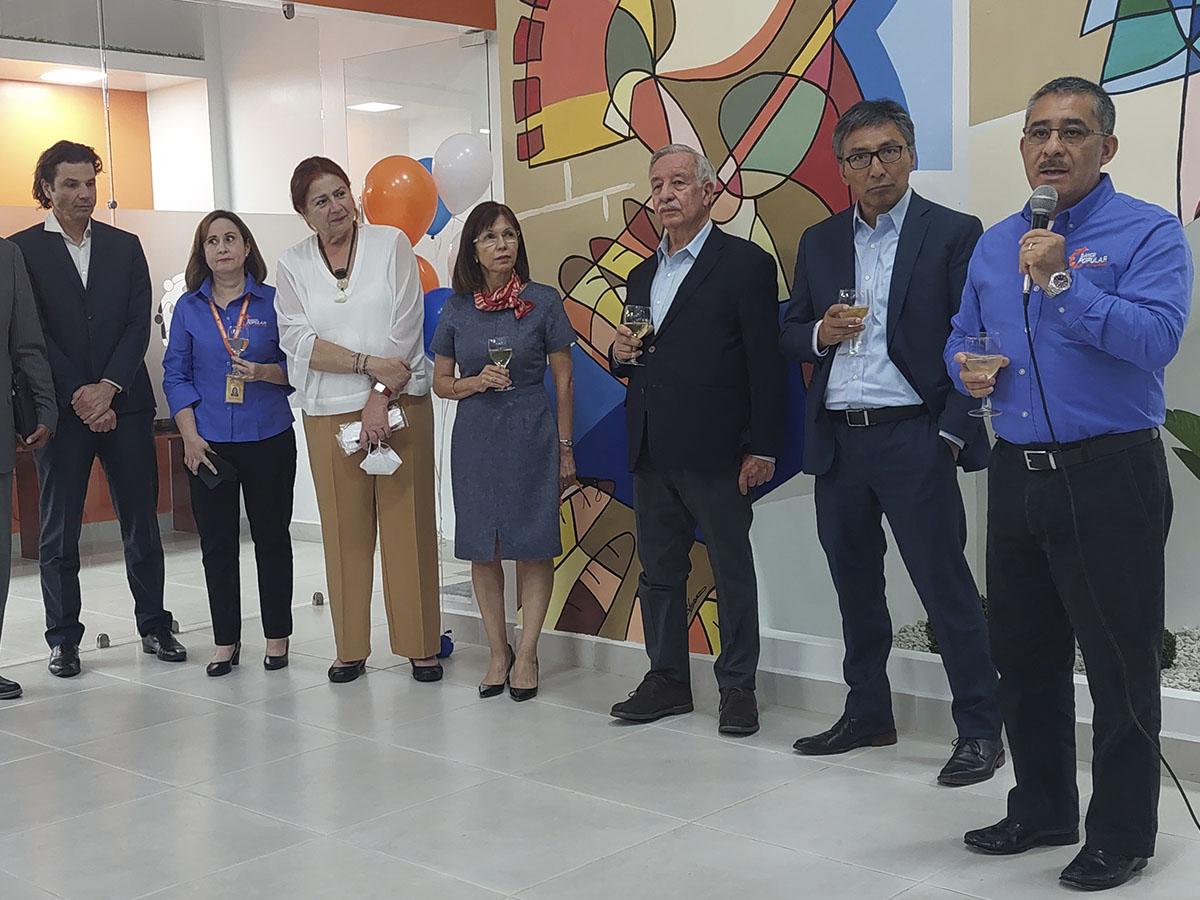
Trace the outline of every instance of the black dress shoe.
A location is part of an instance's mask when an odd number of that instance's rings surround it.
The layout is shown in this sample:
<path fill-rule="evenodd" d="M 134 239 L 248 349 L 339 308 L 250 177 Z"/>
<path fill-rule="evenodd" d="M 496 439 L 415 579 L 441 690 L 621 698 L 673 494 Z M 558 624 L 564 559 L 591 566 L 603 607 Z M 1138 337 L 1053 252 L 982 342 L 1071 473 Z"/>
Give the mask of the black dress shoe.
<path fill-rule="evenodd" d="M 744 736 L 756 733 L 759 729 L 758 712 L 754 690 L 734 687 L 720 690 L 719 723 L 718 733 Z"/>
<path fill-rule="evenodd" d="M 939 774 L 937 780 L 939 784 L 946 786 L 961 786 L 979 783 L 992 778 L 996 770 L 1005 763 L 1005 753 L 1002 742 L 998 739 L 960 738 L 955 741 L 954 752 Z"/>
<path fill-rule="evenodd" d="M 689 713 L 694 709 L 690 686 L 674 679 L 664 672 L 652 670 L 645 675 L 640 685 L 630 694 L 628 699 L 617 703 L 612 707 L 610 715 L 619 719 L 636 722 L 651 722 L 667 716 Z"/>
<path fill-rule="evenodd" d="M 505 679 L 501 683 L 493 684 L 482 682 L 478 685 L 478 691 L 480 699 L 496 696 L 502 694 L 508 682 L 508 678 L 515 661 L 515 653 L 510 643 L 507 647 L 508 655 L 508 661 Z"/>
<path fill-rule="evenodd" d="M 411 665 L 411 674 L 413 679 L 418 682 L 425 683 L 440 682 L 444 676 L 444 669 L 441 663 L 436 663 L 432 665 L 417 665 L 414 661 Z"/>
<path fill-rule="evenodd" d="M 798 739 L 793 745 L 794 751 L 806 755 L 832 755 L 844 753 L 865 746 L 877 747 L 897 744 L 897 735 L 894 726 L 874 727 L 844 714 L 829 730 L 813 736 Z"/>
<path fill-rule="evenodd" d="M 81 666 L 78 645 L 63 644 L 52 648 L 48 669 L 51 674 L 63 678 L 78 676 L 81 671 Z"/>
<path fill-rule="evenodd" d="M 1079 839 L 1078 829 L 1056 830 L 1031 829 L 1007 817 L 992 826 L 966 832 L 964 836 L 964 843 L 974 849 L 993 855 L 1015 855 L 1040 846 L 1062 846 L 1078 843 Z"/>
<path fill-rule="evenodd" d="M 1147 866 L 1148 860 L 1143 857 L 1126 856 L 1090 848 L 1085 845 L 1070 864 L 1060 873 L 1060 880 L 1075 887 L 1091 891 L 1104 890 L 1122 885 Z"/>
<path fill-rule="evenodd" d="M 218 677 L 230 674 L 233 667 L 239 666 L 241 645 L 239 640 L 234 646 L 234 650 L 232 656 L 227 660 L 211 662 L 206 666 L 206 674 L 211 677 Z"/>
<path fill-rule="evenodd" d="M 278 656 L 264 655 L 263 665 L 266 670 L 271 671 L 282 669 L 287 667 L 289 663 L 290 639 L 288 641 L 288 647 L 283 654 Z"/>
<path fill-rule="evenodd" d="M 22 694 L 22 689 L 19 683 L 0 677 L 0 700 L 9 700 L 19 698 Z"/>
<path fill-rule="evenodd" d="M 184 662 L 187 657 L 187 650 L 176 640 L 169 627 L 162 627 L 149 634 L 142 637 L 143 653 L 156 655 L 159 660 L 167 662 Z"/>
<path fill-rule="evenodd" d="M 521 688 L 512 685 L 510 680 L 509 685 L 509 694 L 512 700 L 518 702 L 522 702 L 532 699 L 537 696 L 538 688 L 537 684 L 530 688 Z M 538 672 L 538 662 L 535 660 L 535 672 Z"/>
<path fill-rule="evenodd" d="M 329 681 L 335 683 L 348 683 L 353 681 L 365 673 L 366 668 L 365 659 L 339 666 L 335 664 L 327 672 Z"/>

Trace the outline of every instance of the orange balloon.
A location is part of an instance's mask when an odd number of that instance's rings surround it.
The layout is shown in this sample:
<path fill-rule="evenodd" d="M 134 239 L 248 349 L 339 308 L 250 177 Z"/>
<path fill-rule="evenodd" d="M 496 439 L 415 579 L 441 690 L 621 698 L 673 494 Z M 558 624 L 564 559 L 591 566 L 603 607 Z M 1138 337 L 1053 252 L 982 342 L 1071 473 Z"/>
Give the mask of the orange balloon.
<path fill-rule="evenodd" d="M 366 177 L 363 198 L 364 213 L 370 223 L 390 225 L 403 230 L 414 245 L 426 234 L 437 211 L 438 196 L 433 178 L 419 162 L 411 157 L 394 155 L 381 159 L 371 168 Z"/>
<path fill-rule="evenodd" d="M 438 288 L 440 284 L 436 271 L 433 265 L 422 256 L 418 255 L 416 256 L 419 272 L 419 276 L 423 293 L 427 293 Z"/>

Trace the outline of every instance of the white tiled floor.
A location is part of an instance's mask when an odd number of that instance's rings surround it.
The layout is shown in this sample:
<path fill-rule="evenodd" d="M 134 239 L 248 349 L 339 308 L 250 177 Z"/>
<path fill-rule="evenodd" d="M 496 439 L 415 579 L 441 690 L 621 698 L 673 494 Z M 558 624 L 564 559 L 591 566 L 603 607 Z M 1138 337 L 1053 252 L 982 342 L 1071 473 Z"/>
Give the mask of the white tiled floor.
<path fill-rule="evenodd" d="M 350 685 L 330 686 L 324 672 L 332 653 L 327 607 L 297 605 L 292 665 L 281 672 L 263 672 L 255 620 L 247 622 L 244 664 L 229 678 L 204 677 L 211 636 L 194 539 L 173 535 L 168 541 L 169 600 L 193 657 L 184 665 L 167 665 L 143 654 L 135 643 L 119 554 L 105 547 L 91 553 L 84 577 L 90 648 L 99 629 L 125 644 L 84 653 L 84 675 L 65 682 L 47 674 L 35 567 L 18 565 L 3 639 L 6 665 L 4 674 L 25 684 L 24 698 L 0 706 L 0 900 L 171 898 L 520 898 L 524 900 L 775 898 L 950 900 L 967 896 L 997 900 L 1068 896 L 1055 880 L 1074 848 L 1041 849 L 1010 860 L 976 856 L 961 847 L 961 831 L 999 819 L 1012 767 L 977 789 L 939 790 L 932 778 L 950 750 L 945 742 L 908 734 L 895 746 L 814 761 L 790 753 L 793 738 L 828 726 L 829 717 L 781 707 L 763 709 L 763 730 L 750 739 L 719 738 L 711 708 L 649 726 L 625 726 L 607 718 L 607 708 L 634 686 L 632 678 L 546 665 L 539 699 L 519 706 L 502 697 L 480 702 L 473 690 L 487 663 L 484 648 L 459 644 L 440 685 L 418 685 L 388 649 L 381 626 L 369 675 Z M 1157 900 L 1200 896 L 1200 840 L 1173 788 L 1163 788 L 1159 853 L 1139 882 L 1117 893 Z M 323 589 L 320 548 L 297 543 L 297 600 Z M 252 557 L 242 564 L 245 594 L 254 597 Z M 446 569 L 447 582 L 466 577 L 458 566 Z M 1080 771 L 1081 792 L 1091 789 L 1085 768 Z"/>

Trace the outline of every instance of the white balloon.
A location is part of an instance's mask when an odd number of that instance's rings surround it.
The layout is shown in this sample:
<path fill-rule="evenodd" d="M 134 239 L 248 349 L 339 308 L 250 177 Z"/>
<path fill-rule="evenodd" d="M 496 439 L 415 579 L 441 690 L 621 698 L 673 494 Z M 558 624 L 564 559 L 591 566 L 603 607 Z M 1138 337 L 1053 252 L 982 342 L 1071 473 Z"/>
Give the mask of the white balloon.
<path fill-rule="evenodd" d="M 440 196 L 449 211 L 456 215 L 469 209 L 486 191 L 491 181 L 493 172 L 493 162 L 487 141 L 475 134 L 461 133 L 447 138 L 437 149 L 433 158 L 433 177 Z"/>

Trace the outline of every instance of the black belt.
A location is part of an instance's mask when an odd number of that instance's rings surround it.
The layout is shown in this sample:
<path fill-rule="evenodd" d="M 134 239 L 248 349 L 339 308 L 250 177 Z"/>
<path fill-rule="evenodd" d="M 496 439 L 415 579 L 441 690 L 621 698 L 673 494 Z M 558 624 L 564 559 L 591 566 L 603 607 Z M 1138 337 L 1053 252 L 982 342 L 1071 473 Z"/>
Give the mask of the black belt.
<path fill-rule="evenodd" d="M 1044 445 L 1010 445 L 1023 454 L 1025 467 L 1030 471 L 1051 471 L 1069 467 L 1115 454 L 1157 440 L 1160 433 L 1157 427 L 1132 432 L 1100 436 L 1062 445 L 1059 449 Z"/>
<path fill-rule="evenodd" d="M 871 409 L 825 410 L 837 422 L 843 422 L 852 427 L 864 427 L 895 422 L 916 417 L 925 413 L 927 408 L 923 405 L 911 405 L 913 406 L 890 407 Z"/>

